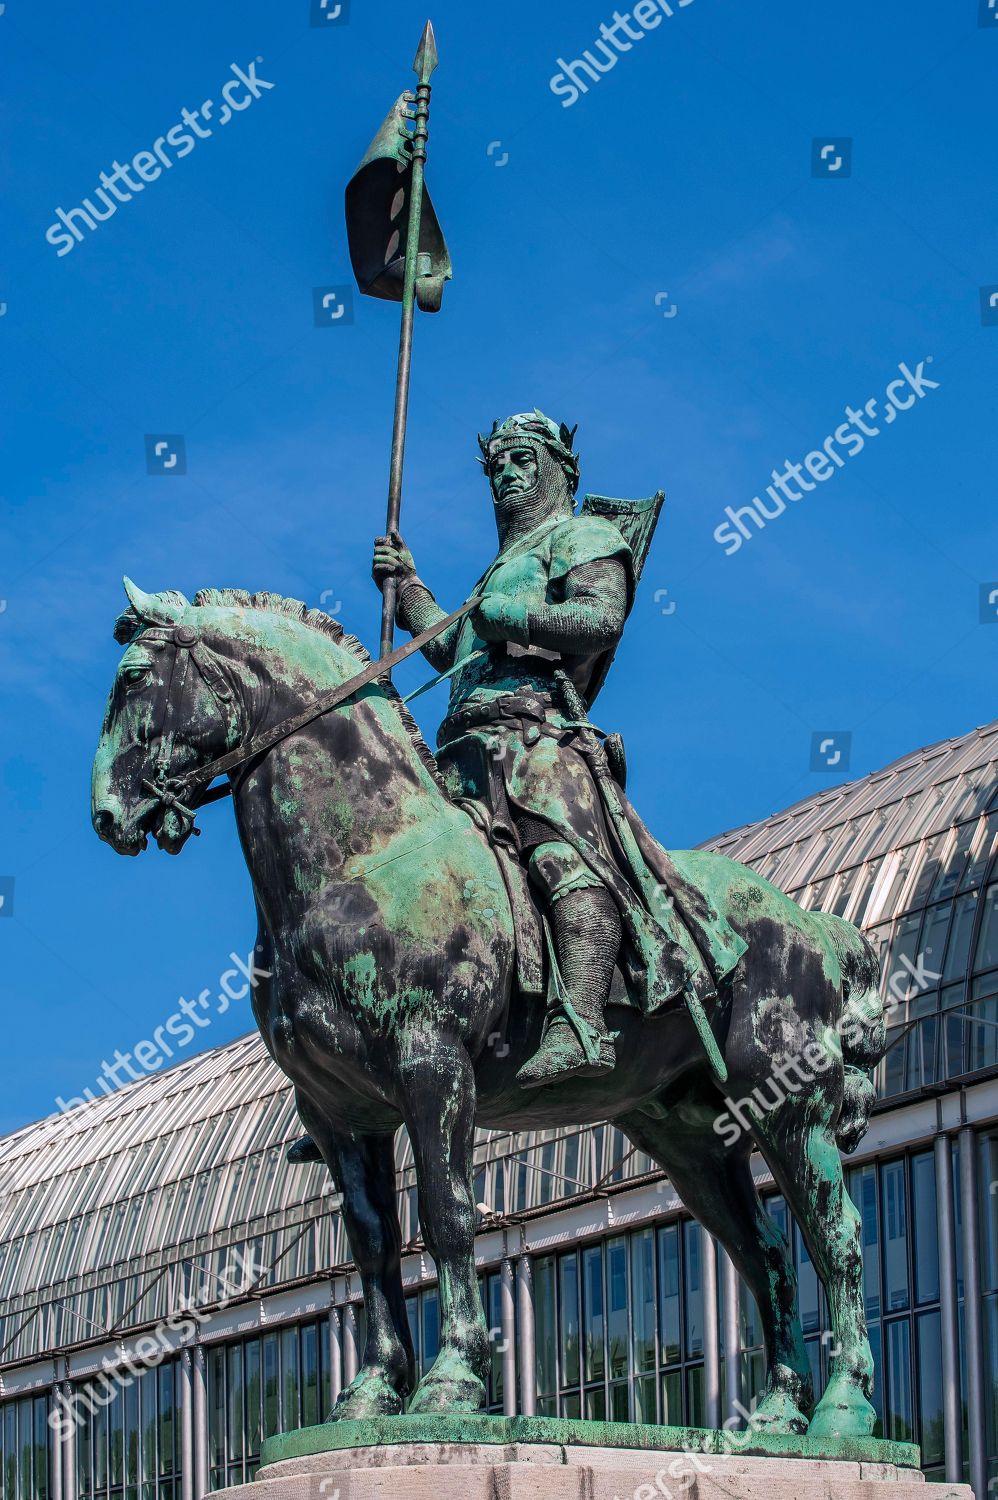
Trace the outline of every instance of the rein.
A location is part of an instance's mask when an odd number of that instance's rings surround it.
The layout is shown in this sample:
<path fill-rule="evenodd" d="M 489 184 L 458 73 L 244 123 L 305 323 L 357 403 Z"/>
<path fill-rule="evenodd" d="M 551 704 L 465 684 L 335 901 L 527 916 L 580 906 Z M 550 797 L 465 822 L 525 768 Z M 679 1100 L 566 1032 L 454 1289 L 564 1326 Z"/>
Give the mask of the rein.
<path fill-rule="evenodd" d="M 346 701 L 371 682 L 380 679 L 466 615 L 482 601 L 476 596 L 388 655 L 372 662 L 344 683 L 321 694 L 295 714 L 243 742 L 207 764 L 173 777 L 169 776 L 168 729 L 178 711 L 190 662 L 197 668 L 209 690 L 229 717 L 233 733 L 233 692 L 194 628 L 184 624 L 167 630 L 154 626 L 143 634 L 149 639 L 172 644 L 179 649 L 171 671 L 164 728 L 151 778 L 144 778 L 141 785 L 163 806 L 177 813 L 198 837 L 201 831 L 194 825 L 197 811 L 231 793 L 231 783 L 212 788 L 209 783 L 264 753 Z M 176 699 L 174 695 L 174 681 L 181 650 L 184 663 Z"/>

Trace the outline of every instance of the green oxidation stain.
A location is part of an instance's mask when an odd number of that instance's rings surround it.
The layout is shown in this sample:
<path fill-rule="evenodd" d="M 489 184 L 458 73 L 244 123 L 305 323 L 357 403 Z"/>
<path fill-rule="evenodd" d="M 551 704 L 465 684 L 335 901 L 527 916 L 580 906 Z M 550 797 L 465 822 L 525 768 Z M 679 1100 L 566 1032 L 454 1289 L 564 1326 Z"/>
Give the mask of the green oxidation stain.
<path fill-rule="evenodd" d="M 266 1438 L 261 1455 L 263 1465 L 325 1452 L 366 1447 L 388 1448 L 407 1443 L 458 1444 L 530 1444 L 642 1451 L 651 1455 L 691 1453 L 769 1456 L 802 1460 L 800 1483 L 803 1488 L 813 1472 L 808 1465 L 815 1460 L 886 1463 L 917 1471 L 920 1459 L 917 1445 L 872 1437 L 826 1438 L 758 1432 L 745 1433 L 634 1423 L 619 1423 L 543 1417 L 506 1417 L 461 1414 L 434 1416 L 377 1417 L 361 1421 L 332 1422 Z"/>
<path fill-rule="evenodd" d="M 434 996 L 427 990 L 416 987 L 406 991 L 388 993 L 379 982 L 377 967 L 374 955 L 369 952 L 362 952 L 347 959 L 343 966 L 343 985 L 351 1005 L 356 1008 L 376 1031 L 391 1031 L 410 1017 L 432 1018 L 437 1005 Z"/>

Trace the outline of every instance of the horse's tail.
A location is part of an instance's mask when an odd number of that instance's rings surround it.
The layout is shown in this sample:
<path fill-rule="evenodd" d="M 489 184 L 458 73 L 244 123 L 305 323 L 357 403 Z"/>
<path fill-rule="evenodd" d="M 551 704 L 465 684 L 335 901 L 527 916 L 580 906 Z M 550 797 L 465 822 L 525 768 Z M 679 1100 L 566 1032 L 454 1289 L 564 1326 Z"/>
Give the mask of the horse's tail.
<path fill-rule="evenodd" d="M 822 923 L 838 958 L 842 974 L 842 1011 L 838 1027 L 844 1067 L 843 1102 L 836 1128 L 836 1140 L 846 1154 L 854 1151 L 866 1132 L 876 1093 L 870 1074 L 886 1051 L 886 1030 L 884 1006 L 880 991 L 880 963 L 872 945 L 853 924 L 831 914 L 820 914 Z"/>

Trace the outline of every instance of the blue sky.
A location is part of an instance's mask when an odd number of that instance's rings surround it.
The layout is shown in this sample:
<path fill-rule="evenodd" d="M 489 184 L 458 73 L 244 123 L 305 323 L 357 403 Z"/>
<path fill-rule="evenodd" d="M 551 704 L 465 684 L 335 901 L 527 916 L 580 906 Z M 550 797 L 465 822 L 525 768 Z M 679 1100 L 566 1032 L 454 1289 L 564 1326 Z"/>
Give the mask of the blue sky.
<path fill-rule="evenodd" d="M 442 603 L 458 603 L 491 555 L 495 537 L 474 434 L 498 416 L 535 405 L 579 428 L 584 488 L 619 496 L 667 490 L 667 506 L 599 721 L 626 734 L 634 798 L 663 842 L 679 848 L 808 796 L 837 774 L 809 769 L 813 733 L 851 731 L 850 777 L 994 718 L 997 634 L 980 621 L 980 586 L 998 582 L 995 385 L 998 327 L 982 326 L 981 287 L 998 286 L 992 119 L 998 42 L 978 20 L 987 0 L 846 0 L 831 9 L 778 1 L 693 0 L 638 33 L 608 71 L 568 108 L 549 83 L 615 23 L 610 4 L 508 1 L 501 10 L 437 0 L 433 12 L 441 58 L 432 103 L 429 181 L 456 266 L 439 318 L 419 317 L 402 530 Z M 118 650 L 110 635 L 126 570 L 147 590 L 224 585 L 274 589 L 332 609 L 373 646 L 379 606 L 367 569 L 384 511 L 398 310 L 356 297 L 353 321 L 314 327 L 312 288 L 350 282 L 341 191 L 408 73 L 426 12 L 400 0 L 354 0 L 337 21 L 311 26 L 309 2 L 84 7 L 8 0 L 1 22 L 7 225 L 0 279 L 5 441 L 0 558 L 1 987 L 8 1043 L 0 1129 L 13 1129 L 93 1084 L 102 1067 L 219 979 L 254 940 L 251 896 L 227 805 L 210 811 L 183 856 L 118 860 L 89 829 L 90 763 Z M 926 394 L 730 555 L 712 536 L 726 512 L 764 496 L 773 469 L 800 462 L 899 373 L 930 359 Z M 209 98 L 208 135 L 60 257 L 45 231 L 98 187 L 99 174 L 145 150 Z M 220 126 L 221 86 L 251 64 L 271 87 Z M 145 434 L 184 436 L 187 474 L 147 474 Z M 213 1045 L 250 1028 L 247 1004 L 232 1003 L 187 1049 Z M 835 175 L 812 177 L 812 153 L 848 138 L 853 149 Z M 419 720 L 432 733 L 443 708 L 440 690 L 419 701 Z M 399 682 L 413 687 L 426 669 L 406 667 Z"/>

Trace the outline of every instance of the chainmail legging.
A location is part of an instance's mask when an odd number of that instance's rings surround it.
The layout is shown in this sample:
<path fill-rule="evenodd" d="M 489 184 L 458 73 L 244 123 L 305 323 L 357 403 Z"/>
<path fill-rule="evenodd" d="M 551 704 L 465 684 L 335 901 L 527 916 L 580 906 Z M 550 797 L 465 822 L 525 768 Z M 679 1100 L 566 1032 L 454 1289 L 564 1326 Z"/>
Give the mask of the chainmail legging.
<path fill-rule="evenodd" d="M 554 901 L 550 913 L 558 962 L 565 988 L 572 1005 L 585 1021 L 602 1029 L 603 1014 L 609 995 L 621 937 L 621 919 L 614 899 L 602 886 L 571 891 Z"/>

